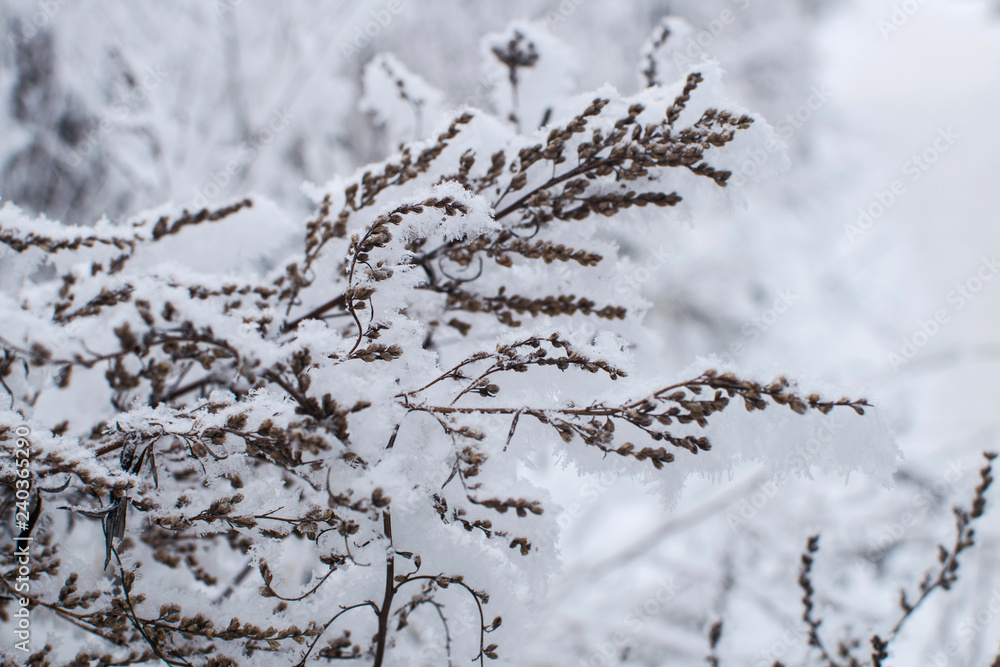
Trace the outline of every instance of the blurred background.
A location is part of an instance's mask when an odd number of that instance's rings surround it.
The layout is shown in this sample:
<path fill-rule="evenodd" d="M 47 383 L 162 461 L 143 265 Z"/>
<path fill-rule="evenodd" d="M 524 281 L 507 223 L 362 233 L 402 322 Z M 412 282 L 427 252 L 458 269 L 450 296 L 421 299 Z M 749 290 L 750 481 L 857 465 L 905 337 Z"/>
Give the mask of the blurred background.
<path fill-rule="evenodd" d="M 1000 257 L 1000 122 L 1000 7 L 985 0 L 728 0 L 612 2 L 608 0 L 419 0 L 330 1 L 177 0 L 161 3 L 108 3 L 95 0 L 0 0 L 0 198 L 73 225 L 128 218 L 152 206 L 214 207 L 254 192 L 277 201 L 295 219 L 312 210 L 302 184 L 320 184 L 394 152 L 401 142 L 429 136 L 462 104 L 506 115 L 508 94 L 484 43 L 519 20 L 545 36 L 546 66 L 559 85 L 530 90 L 522 106 L 526 123 L 541 124 L 543 111 L 607 83 L 628 94 L 645 87 L 651 61 L 660 83 L 670 83 L 706 59 L 721 63 L 731 100 L 764 116 L 787 144 L 786 151 L 755 155 L 734 172 L 725 202 L 697 220 L 673 220 L 640 238 L 621 237 L 622 250 L 638 268 L 628 286 L 649 298 L 651 335 L 637 350 L 671 374 L 713 355 L 752 373 L 782 375 L 878 402 L 891 421 L 905 459 L 890 489 L 859 476 L 773 477 L 773 471 L 748 466 L 690 484 L 674 507 L 634 482 L 575 474 L 554 457 L 525 472 L 541 479 L 564 506 L 557 543 L 565 562 L 527 642 L 537 665 L 703 664 L 710 623 L 723 618 L 722 664 L 804 664 L 807 650 L 796 581 L 799 555 L 809 534 L 823 535 L 814 575 L 827 644 L 888 630 L 899 615 L 899 588 L 913 591 L 936 560 L 936 544 L 953 540 L 952 504 L 969 504 L 983 450 L 998 449 Z M 954 589 L 931 598 L 894 645 L 894 665 L 988 665 L 1000 645 L 1000 512 L 987 511 Z M 404 78 L 412 99 L 393 108 L 378 91 Z"/>

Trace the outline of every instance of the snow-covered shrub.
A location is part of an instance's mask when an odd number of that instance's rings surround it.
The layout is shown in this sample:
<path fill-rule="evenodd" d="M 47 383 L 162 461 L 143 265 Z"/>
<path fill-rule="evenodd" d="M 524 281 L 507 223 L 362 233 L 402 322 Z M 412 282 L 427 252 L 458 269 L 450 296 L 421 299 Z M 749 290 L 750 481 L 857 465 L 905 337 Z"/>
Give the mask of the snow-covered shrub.
<path fill-rule="evenodd" d="M 514 98 L 501 119 L 475 110 L 461 111 L 432 141 L 408 143 L 391 159 L 312 191 L 318 207 L 298 245 L 277 207 L 259 198 L 195 212 L 162 210 L 120 225 L 66 226 L 25 215 L 9 203 L 0 210 L 0 240 L 15 266 L 0 296 L 0 380 L 9 404 L 0 406 L 1 478 L 6 496 L 5 529 L 17 531 L 1 548 L 6 569 L 17 574 L 20 544 L 31 544 L 28 575 L 0 579 L 7 619 L 29 609 L 35 634 L 56 632 L 75 664 L 299 664 L 353 658 L 364 664 L 517 663 L 518 636 L 558 562 L 551 501 L 521 473 L 539 449 L 558 450 L 581 471 L 608 470 L 661 482 L 665 494 L 677 494 L 689 473 L 724 470 L 739 460 L 786 461 L 791 450 L 772 436 L 789 423 L 846 410 L 851 434 L 869 436 L 852 448 L 822 453 L 819 463 L 885 477 L 897 458 L 883 425 L 864 399 L 824 399 L 787 381 L 744 378 L 706 362 L 683 378 L 650 377 L 628 347 L 642 332 L 643 300 L 614 288 L 627 263 L 616 261 L 616 239 L 637 223 L 667 225 L 671 208 L 724 192 L 732 164 L 773 135 L 761 118 L 728 108 L 708 65 L 669 87 L 653 86 L 629 98 L 608 88 L 545 112 L 546 128 Z M 368 73 L 391 93 L 411 90 L 387 58 Z M 532 52 L 517 31 L 497 57 Z M 533 58 L 517 56 L 510 79 L 512 93 L 517 69 L 533 67 Z M 55 278 L 24 278 L 43 262 Z"/>
<path fill-rule="evenodd" d="M 816 591 L 811 576 L 820 546 L 819 534 L 809 537 L 801 561 L 798 584 L 802 592 L 802 621 L 807 631 L 803 647 L 813 656 L 816 663 L 831 667 L 881 667 L 889 657 L 893 642 L 899 637 L 902 629 L 929 597 L 937 591 L 948 591 L 957 580 L 962 561 L 960 556 L 975 544 L 975 532 L 971 523 L 983 516 L 986 506 L 985 493 L 993 483 L 992 466 L 997 454 L 984 451 L 985 466 L 979 470 L 979 481 L 969 507 L 954 506 L 952 510 L 955 521 L 954 541 L 950 543 L 939 543 L 937 547 L 937 564 L 925 571 L 914 591 L 904 586 L 899 588 L 897 617 L 883 623 L 883 627 L 869 637 L 859 637 L 854 634 L 835 643 L 820 630 L 823 620 L 818 609 Z M 718 622 L 711 630 L 710 640 L 713 656 L 721 633 L 722 623 Z M 1000 650 L 990 665 L 1000 665 Z M 958 654 L 950 644 L 947 649 L 950 655 Z M 780 667 L 783 663 L 776 660 L 771 667 Z M 947 665 L 947 657 L 942 656 Z"/>

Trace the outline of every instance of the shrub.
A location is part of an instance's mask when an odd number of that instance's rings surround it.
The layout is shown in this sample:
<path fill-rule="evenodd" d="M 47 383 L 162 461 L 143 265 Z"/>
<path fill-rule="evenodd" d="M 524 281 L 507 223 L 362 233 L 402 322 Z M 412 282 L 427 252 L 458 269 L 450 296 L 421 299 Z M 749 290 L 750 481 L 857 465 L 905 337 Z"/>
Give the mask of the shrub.
<path fill-rule="evenodd" d="M 5 619 L 24 617 L 104 639 L 100 645 L 83 644 L 74 664 L 299 664 L 341 658 L 379 666 L 420 652 L 427 665 L 513 658 L 531 600 L 543 590 L 556 558 L 550 500 L 518 471 L 537 448 L 557 449 L 583 469 L 602 467 L 639 476 L 679 469 L 671 484 L 693 471 L 692 457 L 746 458 L 735 441 L 716 442 L 710 428 L 724 413 L 787 410 L 798 415 L 845 410 L 865 416 L 868 401 L 802 393 L 784 377 L 767 383 L 708 366 L 680 379 L 645 378 L 620 334 L 641 335 L 643 302 L 614 291 L 615 277 L 627 269 L 611 240 L 639 216 L 658 225 L 690 190 L 724 188 L 731 173 L 720 165 L 739 142 L 770 138 L 754 116 L 713 106 L 710 66 L 669 88 L 654 86 L 630 98 L 603 89 L 566 118 L 532 133 L 513 109 L 504 120 L 471 110 L 460 113 L 433 141 L 406 144 L 395 157 L 321 189 L 301 246 L 284 259 L 279 212 L 263 199 L 78 228 L 29 218 L 9 204 L 0 210 L 0 242 L 23 256 L 43 259 L 57 277 L 20 282 L 0 303 L 2 358 L 0 378 L 10 404 L 0 409 L 0 439 L 7 454 L 0 467 L 13 539 L 3 546 Z M 516 93 L 519 69 L 535 66 L 523 33 L 494 48 Z M 240 238 L 260 253 L 259 272 L 232 273 L 234 245 Z M 891 465 L 896 453 L 887 446 L 871 452 L 868 468 Z M 18 577 L 20 548 L 30 546 L 29 571 Z M 50 664 L 41 651 L 30 664 Z"/>

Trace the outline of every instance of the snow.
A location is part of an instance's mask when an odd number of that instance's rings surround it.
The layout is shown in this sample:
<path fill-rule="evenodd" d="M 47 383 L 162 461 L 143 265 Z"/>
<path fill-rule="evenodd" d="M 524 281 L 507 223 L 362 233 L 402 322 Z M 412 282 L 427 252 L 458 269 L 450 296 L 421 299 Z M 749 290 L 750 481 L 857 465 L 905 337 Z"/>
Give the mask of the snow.
<path fill-rule="evenodd" d="M 289 2 L 276 9 L 229 2 L 109 10 L 91 0 L 62 5 L 30 39 L 15 30 L 42 5 L 12 0 L 0 9 L 0 21 L 16 32 L 0 48 L 0 90 L 36 105 L 26 118 L 11 103 L 0 109 L 0 234 L 88 244 L 52 255 L 0 246 L 0 342 L 27 358 L 38 341 L 61 363 L 117 351 L 123 324 L 136 334 L 188 324 L 230 348 L 212 371 L 195 362 L 174 387 L 217 371 L 245 378 L 309 352 L 310 393 L 344 409 L 347 434 L 326 436 L 332 448 L 305 454 L 324 470 L 269 468 L 232 432 L 203 451 L 184 440 L 246 416 L 246 431 L 297 428 L 295 397 L 278 387 L 196 393 L 181 411 L 147 404 L 153 384 L 109 390 L 105 362 L 75 369 L 68 389 L 57 387 L 57 367 L 30 373 L 14 364 L 0 393 L 0 428 L 30 427 L 36 470 L 66 460 L 100 487 L 120 483 L 130 497 L 155 504 L 149 514 L 130 509 L 123 563 L 137 566 L 142 613 L 155 618 L 163 601 L 182 599 L 185 615 L 235 616 L 277 628 L 326 621 L 338 606 L 381 597 L 385 548 L 375 510 L 335 509 L 364 524 L 334 582 L 284 613 L 257 594 L 265 561 L 281 594 L 297 597 L 328 571 L 317 555 L 345 548 L 345 536 L 277 539 L 260 530 L 289 527 L 268 518 L 233 531 L 254 541 L 246 553 L 197 545 L 195 554 L 220 583 L 207 584 L 149 557 L 149 518 L 193 521 L 191 536 L 226 535 L 225 521 L 193 519 L 220 496 L 242 495 L 233 516 L 329 506 L 328 486 L 358 502 L 381 490 L 392 498 L 394 544 L 421 553 L 421 573 L 464 573 L 472 586 L 491 592 L 486 621 L 501 612 L 500 664 L 704 664 L 710 622 L 722 617 L 721 664 L 811 664 L 796 578 L 807 536 L 822 534 L 813 574 L 824 641 L 862 640 L 891 628 L 900 586 L 912 593 L 953 531 L 949 507 L 971 499 L 984 449 L 995 449 L 997 396 L 995 181 L 998 21 L 988 3 L 808 2 L 588 3 L 569 0 L 552 7 L 521 0 L 498 5 L 366 3 L 350 12 L 340 3 Z M 608 130 L 633 102 L 645 104 L 640 123 L 657 122 L 695 69 L 705 77 L 677 124 L 690 125 L 708 106 L 751 115 L 755 123 L 708 161 L 733 173 L 725 190 L 686 170 L 668 170 L 646 188 L 682 194 L 678 207 L 634 209 L 541 229 L 531 240 L 558 242 L 605 256 L 596 267 L 515 259 L 511 270 L 484 261 L 479 286 L 534 298 L 563 292 L 628 307 L 622 321 L 540 314 L 511 329 L 489 315 L 445 311 L 443 295 L 412 289 L 427 279 L 406 243 L 428 237 L 428 247 L 500 230 L 490 189 L 476 195 L 450 179 L 463 152 L 476 151 L 472 177 L 485 175 L 492 153 L 533 146 L 600 96 L 611 103 L 590 125 Z M 779 404 L 749 413 L 737 398 L 705 428 L 682 431 L 712 438 L 712 451 L 681 451 L 662 469 L 557 437 L 552 428 L 523 413 L 509 442 L 515 409 L 624 404 L 712 368 L 764 384 L 785 375 L 801 396 L 866 398 L 877 407 L 800 415 Z M 935 591 L 892 644 L 890 664 L 939 664 L 953 645 L 967 664 L 989 664 L 1000 640 L 997 624 L 969 625 L 996 589 L 997 534 L 990 505 L 952 591 Z M 428 171 L 350 215 L 346 237 L 328 240 L 293 306 L 253 293 L 303 264 L 303 227 L 326 196 L 335 221 L 347 187 L 399 160 L 404 141 L 417 156 L 464 110 L 474 114 Z M 628 372 L 616 381 L 575 368 L 492 375 L 497 396 L 468 392 L 453 404 L 465 408 L 504 407 L 502 414 L 453 415 L 411 409 L 448 405 L 468 380 L 426 384 L 469 356 L 555 332 L 580 352 Z M 374 289 L 351 317 L 279 325 L 328 302 L 348 281 L 351 238 L 362 239 L 379 217 L 429 198 L 455 200 L 468 210 L 451 216 L 432 206 L 405 215 L 355 272 L 351 286 Z M 62 512 L 43 525 L 66 536 L 60 576 L 42 575 L 36 591 L 54 598 L 71 570 L 81 572 L 80 591 L 100 588 L 104 553 L 100 522 Z M 117 451 L 96 458 L 87 437 L 98 423 L 154 437 L 160 481 L 119 471 Z M 391 664 L 445 664 L 443 627 L 431 611 L 398 634 Z M 450 612 L 453 660 L 478 651 L 478 611 L 467 593 L 454 585 L 440 593 Z M 64 275 L 74 278 L 71 314 L 109 290 L 126 289 L 130 299 L 95 316 L 52 322 Z M 156 220 L 240 201 L 249 195 L 253 207 L 153 240 Z M 32 645 L 60 638 L 64 662 L 92 639 L 36 609 Z M 499 540 L 442 520 L 426 500 L 434 493 L 510 536 Z M 511 88 L 508 68 L 495 57 L 517 36 L 539 56 Z M 546 512 L 522 517 L 471 504 L 468 496 L 538 499 Z M 485 455 L 478 478 L 452 477 L 457 441 Z M 25 44 L 58 65 L 25 94 Z M 374 615 L 362 608 L 338 621 L 362 644 L 375 630 Z M 351 354 L 374 344 L 404 349 L 399 359 L 366 361 Z M 83 117 L 83 141 L 73 144 L 58 133 L 74 113 Z M 645 89 L 645 55 L 654 58 L 663 87 Z M 130 372 L 167 357 L 156 345 L 150 357 L 123 362 Z M 480 269 L 440 264 L 431 268 L 466 278 Z M 478 429 L 484 438 L 452 440 L 448 428 Z M 514 535 L 532 540 L 529 557 L 507 546 Z M 529 189 L 553 175 L 542 164 L 529 173 Z M 62 505 L 94 508 L 95 499 L 80 492 Z M 118 272 L 106 269 L 133 242 L 137 247 Z M 231 648 L 239 664 L 273 664 L 263 652 L 247 659 Z M 249 563 L 250 573 L 227 598 L 223 589 Z M 465 369 L 470 380 L 490 367 L 490 355 Z M 664 47 L 652 46 L 658 24 L 672 31 Z M 455 314 L 474 325 L 468 333 L 446 325 Z M 2 458 L 0 478 L 13 481 L 12 459 Z M 626 424 L 615 436 L 645 445 Z M 378 339 L 361 339 L 372 324 L 384 327 Z"/>

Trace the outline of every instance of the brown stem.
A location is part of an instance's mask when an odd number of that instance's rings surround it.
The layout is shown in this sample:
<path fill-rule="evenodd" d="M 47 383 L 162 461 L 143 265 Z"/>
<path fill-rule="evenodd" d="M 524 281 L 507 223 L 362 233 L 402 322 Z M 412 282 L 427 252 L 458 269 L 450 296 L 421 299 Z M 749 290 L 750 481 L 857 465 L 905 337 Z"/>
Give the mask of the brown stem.
<path fill-rule="evenodd" d="M 266 371 L 265 377 L 277 384 L 289 394 L 300 406 L 305 413 L 318 419 L 322 419 L 322 414 L 318 413 L 315 406 L 310 403 L 306 396 L 299 392 L 280 376 L 276 373 L 272 371 Z"/>
<path fill-rule="evenodd" d="M 605 165 L 617 165 L 624 161 L 623 157 L 607 157 L 589 161 L 552 178 L 545 183 L 524 195 L 519 199 L 496 214 L 494 220 L 500 220 L 521 208 L 537 193 L 543 191 L 569 179 Z M 302 321 L 315 318 L 338 306 L 347 307 L 345 295 L 341 295 L 318 307 L 312 311 L 285 324 L 282 328 L 283 332 L 291 331 Z M 439 248 L 427 254 L 427 258 L 438 252 Z M 353 313 L 352 309 L 347 308 Z"/>
<path fill-rule="evenodd" d="M 604 165 L 617 165 L 625 160 L 621 157 L 608 157 L 586 162 L 560 175 L 554 177 L 542 185 L 529 192 L 516 201 L 494 215 L 494 220 L 499 220 L 514 212 L 525 204 L 536 194 L 552 187 L 564 181 L 597 168 Z"/>
<path fill-rule="evenodd" d="M 206 377 L 175 389 L 160 397 L 153 397 L 152 404 L 166 403 L 186 394 L 199 389 L 207 385 L 218 381 L 218 378 L 211 376 Z"/>
<path fill-rule="evenodd" d="M 306 314 L 292 321 L 285 324 L 282 328 L 282 332 L 287 332 L 292 330 L 302 321 L 315 318 L 338 306 L 343 307 L 346 303 L 345 295 L 343 294 L 329 301 Z"/>
<path fill-rule="evenodd" d="M 394 552 L 392 543 L 391 524 L 390 512 L 386 508 L 383 512 L 383 525 L 385 535 L 389 543 L 387 548 L 385 592 L 383 601 L 379 609 L 377 642 L 374 667 L 382 667 L 386 644 L 388 636 L 388 626 L 395 589 L 394 560 Z"/>

